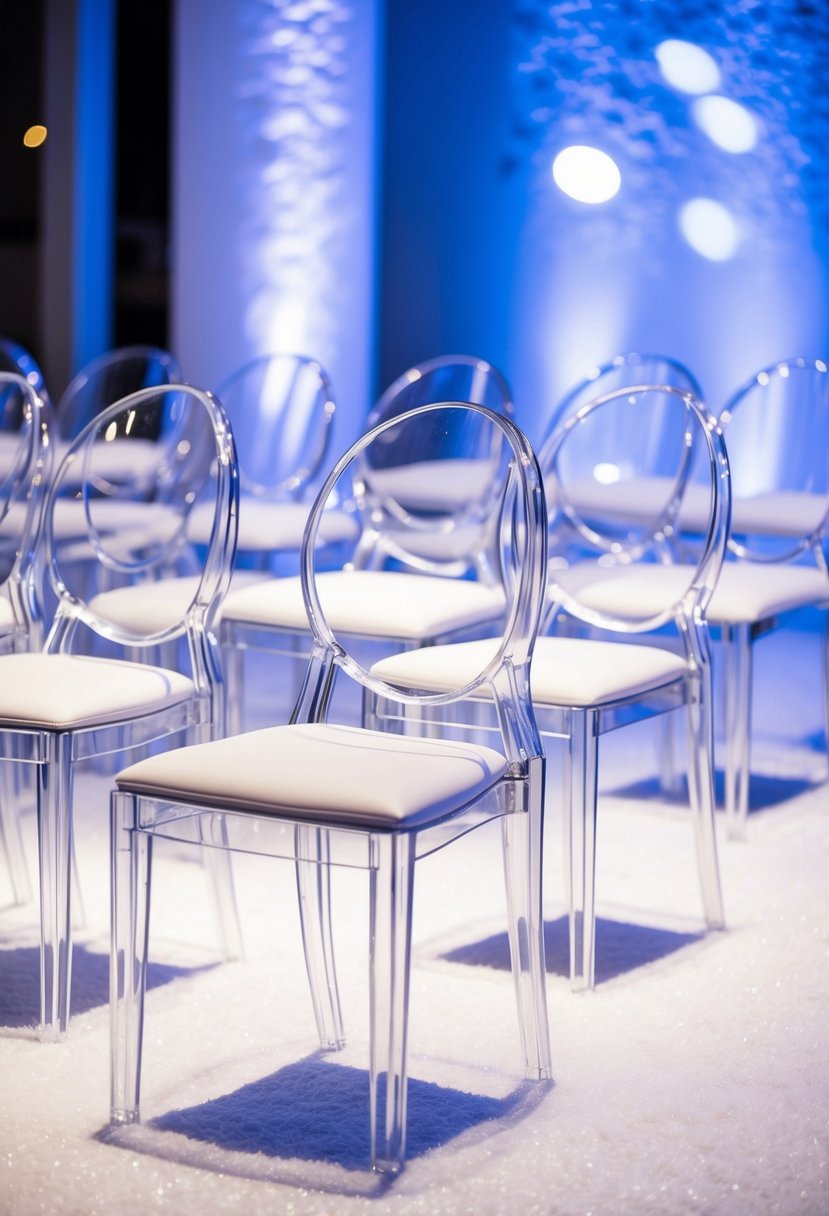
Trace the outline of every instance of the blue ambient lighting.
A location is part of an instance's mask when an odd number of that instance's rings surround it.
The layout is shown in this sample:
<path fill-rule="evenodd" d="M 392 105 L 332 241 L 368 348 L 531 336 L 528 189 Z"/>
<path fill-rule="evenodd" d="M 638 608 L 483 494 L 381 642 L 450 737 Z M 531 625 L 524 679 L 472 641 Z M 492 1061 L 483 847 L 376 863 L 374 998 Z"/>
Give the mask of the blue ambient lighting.
<path fill-rule="evenodd" d="M 562 150 L 554 159 L 552 173 L 555 183 L 563 193 L 578 201 L 590 204 L 598 204 L 608 201 L 618 193 L 621 183 L 621 174 L 614 160 L 607 154 L 591 146 L 573 145 Z"/>
<path fill-rule="evenodd" d="M 717 65 L 711 55 L 696 44 L 680 40 L 669 39 L 659 43 L 655 49 L 655 56 L 661 72 L 668 84 L 680 91 L 692 94 L 702 94 L 711 92 L 717 88 L 720 82 L 720 73 Z"/>

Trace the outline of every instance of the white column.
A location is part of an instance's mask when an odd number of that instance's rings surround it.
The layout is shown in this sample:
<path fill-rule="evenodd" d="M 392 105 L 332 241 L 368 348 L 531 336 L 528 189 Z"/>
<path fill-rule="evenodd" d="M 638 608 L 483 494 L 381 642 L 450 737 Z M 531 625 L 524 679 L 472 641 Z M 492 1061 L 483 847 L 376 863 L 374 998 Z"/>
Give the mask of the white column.
<path fill-rule="evenodd" d="M 174 36 L 173 202 L 172 249 L 172 346 L 191 380 L 215 388 L 225 376 L 252 357 L 279 349 L 317 357 L 331 375 L 339 409 L 335 447 L 342 448 L 359 431 L 370 404 L 373 349 L 376 112 L 378 0 L 188 0 L 178 0 Z"/>

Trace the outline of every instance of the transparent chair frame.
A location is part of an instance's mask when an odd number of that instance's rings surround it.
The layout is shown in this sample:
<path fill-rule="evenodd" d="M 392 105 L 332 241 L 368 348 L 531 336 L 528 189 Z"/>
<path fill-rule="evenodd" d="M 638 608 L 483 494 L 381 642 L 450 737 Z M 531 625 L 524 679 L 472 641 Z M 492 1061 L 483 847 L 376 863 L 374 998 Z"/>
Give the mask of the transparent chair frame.
<path fill-rule="evenodd" d="M 1 590 L 9 604 L 11 619 L 0 635 L 0 654 L 17 653 L 38 646 L 42 639 L 43 614 L 37 579 L 36 554 L 43 498 L 48 479 L 50 458 L 44 400 L 30 380 L 16 374 L 0 372 L 0 430 L 14 442 L 5 453 L 0 484 L 0 532 L 9 568 Z M 6 765 L 0 771 L 0 845 L 7 865 L 14 903 L 23 904 L 32 898 L 32 890 L 18 820 L 19 783 Z"/>
<path fill-rule="evenodd" d="M 266 501 L 287 501 L 307 498 L 327 459 L 336 409 L 330 377 L 318 361 L 306 356 L 284 353 L 257 356 L 220 383 L 218 394 L 233 421 L 240 466 L 240 495 Z M 261 399 L 261 407 L 255 410 L 245 409 L 251 384 L 256 386 L 256 396 Z M 291 400 L 302 391 L 308 400 L 300 414 L 290 408 Z"/>
<path fill-rule="evenodd" d="M 481 478 L 468 460 L 459 458 L 452 480 L 442 482 L 443 501 L 438 497 L 427 504 L 429 517 L 425 525 L 403 495 L 395 496 L 393 484 L 383 479 L 383 469 L 372 469 L 366 461 L 355 462 L 353 495 L 364 529 L 354 560 L 355 569 L 379 569 L 389 559 L 420 572 L 457 578 L 473 569 L 480 580 L 487 583 L 497 581 L 497 572 L 492 569 L 492 547 L 496 539 L 487 531 L 487 522 L 493 518 L 493 502 L 504 488 L 491 478 Z M 366 430 L 418 406 L 438 401 L 467 401 L 490 408 L 509 417 L 515 416 L 510 388 L 501 372 L 485 359 L 467 355 L 449 355 L 433 358 L 408 369 L 386 389 L 368 416 Z M 423 532 L 435 533 L 435 516 L 441 516 L 441 530 L 448 542 L 455 534 L 463 537 L 464 554 L 453 553 L 449 547 L 446 555 L 418 551 Z M 475 473 L 474 484 L 464 489 L 466 471 Z M 419 490 L 427 479 L 418 476 Z M 493 451 L 493 462 L 497 466 L 498 451 Z"/>
<path fill-rule="evenodd" d="M 711 929 L 721 928 L 724 923 L 714 820 L 713 739 L 710 651 L 705 614 L 725 552 L 730 506 L 729 464 L 717 422 L 692 395 L 665 386 L 633 386 L 604 395 L 567 416 L 548 443 L 541 463 L 549 512 L 549 604 L 545 625 L 550 630 L 559 611 L 601 631 L 601 636 L 643 634 L 670 624 L 678 630 L 685 662 L 673 664 L 673 673 L 655 676 L 626 692 L 558 703 L 535 691 L 534 708 L 542 737 L 566 740 L 566 759 L 555 794 L 564 808 L 565 851 L 570 915 L 571 984 L 577 990 L 593 987 L 595 979 L 595 859 L 599 736 L 610 730 L 684 706 L 689 726 L 689 792 L 693 815 L 696 854 L 705 920 Z M 664 478 L 664 499 L 651 513 L 648 528 L 642 518 L 620 524 L 612 517 L 605 532 L 596 518 L 581 516 L 566 460 L 577 438 L 587 436 L 584 455 L 591 465 L 596 458 L 593 437 L 604 438 L 605 414 L 618 408 L 634 410 L 652 400 L 675 415 L 673 455 L 668 465 L 673 475 Z M 616 616 L 591 606 L 587 594 L 591 584 L 567 583 L 574 570 L 565 553 L 572 552 L 576 572 L 583 573 L 592 551 L 600 576 L 637 569 L 639 559 L 650 559 L 644 568 L 660 575 L 653 612 L 644 617 Z M 701 446 L 708 464 L 710 487 L 710 523 L 696 567 L 682 572 L 678 583 L 666 558 L 666 546 L 679 515 L 695 446 Z M 434 651 L 385 660 L 377 669 L 389 678 L 424 680 L 420 687 L 436 688 L 443 679 L 438 667 L 454 673 L 464 667 L 463 647 L 449 647 L 440 663 Z M 394 712 L 383 699 L 375 697 L 368 707 L 367 721 L 380 726 L 394 718 Z M 555 662 L 555 651 L 542 641 L 536 648 L 534 680 L 543 688 L 543 664 Z M 486 715 L 470 720 L 473 730 L 487 725 Z"/>
<path fill-rule="evenodd" d="M 75 375 L 58 400 L 55 409 L 56 431 L 64 441 L 74 440 L 102 409 L 124 398 L 134 391 L 182 382 L 182 373 L 179 364 L 171 352 L 152 346 L 137 345 L 117 349 L 104 353 L 88 363 Z"/>
<path fill-rule="evenodd" d="M 571 435 L 595 412 L 611 403 L 655 392 L 652 386 L 626 387 L 605 395 L 566 418 L 545 449 L 543 464 L 548 503 L 554 500 L 574 530 L 596 549 L 600 566 L 625 568 L 650 553 L 663 568 L 667 564 L 692 466 L 690 454 L 695 447 L 707 468 L 710 491 L 709 522 L 695 566 L 686 573 L 682 595 L 674 601 L 672 587 L 651 615 L 634 620 L 593 609 L 557 578 L 555 562 L 551 563 L 548 629 L 560 610 L 603 632 L 620 635 L 645 634 L 675 624 L 687 664 L 687 674 L 673 683 L 611 705 L 589 710 L 537 706 L 542 733 L 567 739 L 567 762 L 564 776 L 565 840 L 569 883 L 571 978 L 574 988 L 591 988 L 595 978 L 595 869 L 598 745 L 600 735 L 625 724 L 685 705 L 689 749 L 688 782 L 702 901 L 708 928 L 723 928 L 724 918 L 715 832 L 712 665 L 706 611 L 722 565 L 729 534 L 731 502 L 730 472 L 725 444 L 717 421 L 691 393 L 663 385 L 655 391 L 685 411 L 687 441 L 677 458 L 673 488 L 647 528 L 633 526 L 627 539 L 615 532 L 607 537 L 582 519 L 570 500 L 558 467 Z"/>
<path fill-rule="evenodd" d="M 501 435 L 493 439 L 493 451 L 476 452 L 477 460 L 459 460 L 453 465 L 454 477 L 443 475 L 440 484 L 447 493 L 458 480 L 459 466 L 486 465 L 487 481 L 484 491 L 458 504 L 449 515 L 434 506 L 421 516 L 388 493 L 378 494 L 367 457 L 355 459 L 349 484 L 344 484 L 332 506 L 346 502 L 353 506 L 361 528 L 356 546 L 348 562 L 349 569 L 378 571 L 390 561 L 409 572 L 451 579 L 474 572 L 482 585 L 499 585 L 497 538 L 491 532 L 490 521 L 498 515 L 495 507 L 504 487 L 497 475 Z M 486 361 L 473 356 L 453 355 L 432 359 L 408 370 L 388 387 L 369 416 L 369 431 L 411 408 L 439 400 L 473 401 L 509 418 L 513 413 L 510 389 L 501 373 Z M 236 734 L 243 726 L 244 651 L 256 651 L 280 656 L 293 663 L 308 657 L 309 634 L 304 622 L 298 630 L 279 620 L 249 619 L 231 603 L 221 622 L 222 655 L 228 690 L 229 730 Z M 414 642 L 409 635 L 395 637 L 392 624 L 382 637 L 393 648 L 435 644 L 452 639 L 457 630 L 437 631 Z M 415 553 L 413 546 L 439 535 L 438 554 Z M 450 557 L 440 553 L 444 541 L 457 542 Z M 435 398 L 442 387 L 456 388 L 458 393 Z M 417 478 L 421 487 L 428 482 L 428 475 Z"/>
<path fill-rule="evenodd" d="M 427 822 L 405 821 L 398 827 L 357 819 L 332 821 L 277 801 L 269 813 L 211 804 L 208 799 L 181 801 L 169 794 L 122 789 L 112 795 L 113 932 L 111 978 L 112 1050 L 112 1119 L 115 1124 L 138 1121 L 152 844 L 156 836 L 282 857 L 295 862 L 305 954 L 318 1032 L 323 1047 L 336 1048 L 344 1042 L 332 948 L 329 867 L 338 863 L 368 870 L 370 885 L 370 1110 L 372 1166 L 378 1171 L 398 1172 L 405 1159 L 408 998 L 414 863 L 486 821 L 502 820 L 511 950 L 526 1077 L 545 1080 L 550 1074 L 541 916 L 541 843 L 544 761 L 529 695 L 529 664 L 544 597 L 546 557 L 544 500 L 536 457 L 513 422 L 480 406 L 433 404 L 386 421 L 362 438 L 337 464 L 322 488 L 309 517 L 302 554 L 302 579 L 313 642 L 312 654 L 291 724 L 320 723 L 326 719 L 335 675 L 341 670 L 377 695 L 422 708 L 447 706 L 488 686 L 497 707 L 506 764 L 505 774 L 469 804 L 453 806 Z M 326 620 L 316 582 L 317 536 L 325 504 L 355 458 L 391 429 L 446 408 L 473 411 L 499 430 L 512 454 L 511 479 L 520 526 L 514 532 L 518 554 L 509 622 L 490 662 L 466 687 L 438 696 L 401 691 L 374 678 L 345 647 Z"/>
<path fill-rule="evenodd" d="M 824 634 L 824 719 L 829 733 L 829 569 L 825 548 L 829 523 L 829 466 L 825 454 L 825 411 L 829 401 L 829 366 L 826 361 L 798 357 L 764 367 L 734 393 L 718 417 L 731 451 L 734 476 L 734 507 L 729 549 L 738 562 L 781 565 L 809 558 L 826 577 L 826 595 L 814 594 L 809 605 L 827 612 Z M 723 660 L 722 685 L 725 738 L 725 807 L 730 837 L 744 838 L 749 804 L 751 712 L 753 685 L 752 644 L 781 626 L 785 611 L 747 621 L 710 620 Z M 746 424 L 755 430 L 744 437 L 739 432 Z M 806 407 L 817 415 L 814 421 L 804 416 Z M 754 517 L 758 504 L 765 522 Z M 768 494 L 768 509 L 762 509 L 764 495 Z"/>
<path fill-rule="evenodd" d="M 666 355 L 630 352 L 616 356 L 602 364 L 594 366 L 582 380 L 566 393 L 550 415 L 539 448 L 541 452 L 565 419 L 584 405 L 588 404 L 600 396 L 621 388 L 643 385 L 668 385 L 690 393 L 699 400 L 703 399 L 700 387 L 692 372 L 680 361 Z"/>
<path fill-rule="evenodd" d="M 237 524 L 238 480 L 232 435 L 224 410 L 216 398 L 191 386 L 171 385 L 142 390 L 113 405 L 94 418 L 72 443 L 52 481 L 44 513 L 43 543 L 51 584 L 59 604 L 44 647 L 46 654 L 71 654 L 73 639 L 81 625 L 116 643 L 136 649 L 156 647 L 184 635 L 190 656 L 193 693 L 189 698 L 127 717 L 116 712 L 92 725 L 49 728 L 24 722 L 0 722 L 0 759 L 35 768 L 39 855 L 41 948 L 41 1037 L 58 1038 L 66 1032 L 69 1018 L 71 963 L 70 875 L 72 866 L 72 799 L 74 763 L 88 758 L 123 751 L 193 728 L 207 738 L 221 718 L 221 679 L 212 630 L 213 617 L 229 584 Z M 153 633 L 132 633 L 94 612 L 69 586 L 62 571 L 60 545 L 55 541 L 53 519 L 65 485 L 79 486 L 91 545 L 112 570 L 128 577 L 149 571 L 153 559 L 145 552 L 134 558 L 95 526 L 94 513 L 106 484 L 95 473 L 95 450 L 99 440 L 131 426 L 129 419 L 174 402 L 183 412 L 189 408 L 204 416 L 212 450 L 206 453 L 205 472 L 213 465 L 216 520 L 202 572 L 182 619 Z M 238 954 L 237 926 L 230 877 L 218 868 L 211 873 L 228 954 Z M 164 546 L 159 542 L 154 559 L 163 560 Z M 182 531 L 189 504 L 182 504 Z"/>

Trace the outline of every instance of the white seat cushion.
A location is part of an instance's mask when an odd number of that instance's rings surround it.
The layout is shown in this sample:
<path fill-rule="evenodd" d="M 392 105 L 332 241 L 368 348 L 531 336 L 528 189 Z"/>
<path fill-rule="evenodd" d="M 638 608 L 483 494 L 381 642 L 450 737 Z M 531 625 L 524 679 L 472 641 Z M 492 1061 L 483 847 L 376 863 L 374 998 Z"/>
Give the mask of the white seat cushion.
<path fill-rule="evenodd" d="M 82 656 L 35 653 L 0 656 L 0 723 L 55 729 L 79 728 L 120 722 L 185 701 L 195 693 L 192 681 L 178 673 L 138 663 Z"/>
<path fill-rule="evenodd" d="M 564 487 L 566 496 L 580 514 L 587 518 L 598 517 L 623 523 L 647 527 L 661 513 L 674 488 L 674 480 L 662 477 L 633 477 L 605 484 L 592 479 L 584 479 Z M 732 503 L 732 531 L 736 534 L 760 536 L 797 538 L 809 536 L 819 528 L 829 509 L 829 498 L 821 494 L 792 491 L 771 491 L 743 497 L 734 497 Z M 708 486 L 690 482 L 685 488 L 679 518 L 681 530 L 700 533 L 706 530 L 710 516 L 711 493 Z"/>
<path fill-rule="evenodd" d="M 195 597 L 200 581 L 200 575 L 141 582 L 98 594 L 89 601 L 89 608 L 100 617 L 131 632 L 154 634 L 181 623 Z M 259 572 L 238 571 L 233 574 L 232 588 L 242 588 L 267 580 L 268 576 Z"/>
<path fill-rule="evenodd" d="M 173 508 L 161 503 L 149 503 L 113 498 L 93 499 L 90 504 L 90 517 L 94 528 L 102 535 L 130 530 L 130 543 L 135 549 L 140 543 L 164 543 L 175 537 L 182 519 Z M 62 498 L 56 501 L 53 517 L 53 526 L 56 539 L 63 541 L 85 538 L 89 532 L 85 503 L 76 499 Z"/>
<path fill-rule="evenodd" d="M 498 473 L 498 463 L 494 460 L 459 458 L 416 462 L 384 469 L 374 468 L 366 471 L 366 480 L 371 490 L 378 495 L 387 497 L 411 511 L 423 510 L 453 514 L 467 510 L 470 504 L 482 500 Z"/>
<path fill-rule="evenodd" d="M 276 502 L 243 497 L 240 502 L 238 550 L 248 552 L 278 552 L 297 551 L 301 548 L 304 530 L 310 511 L 310 503 Z M 331 543 L 355 539 L 360 530 L 359 523 L 354 515 L 342 510 L 328 509 L 322 515 L 318 535 L 320 542 Z M 209 540 L 214 514 L 213 504 L 198 504 L 192 512 L 188 521 L 188 537 L 193 543 L 206 544 Z"/>
<path fill-rule="evenodd" d="M 506 771 L 506 758 L 492 749 L 467 743 L 399 736 L 338 725 L 316 724 L 274 727 L 169 752 L 142 761 L 121 772 L 116 779 L 119 789 L 229 809 L 366 826 L 389 827 L 427 823 L 466 803 L 493 785 Z"/>
<path fill-rule="evenodd" d="M 419 640 L 440 636 L 458 629 L 497 621 L 505 609 L 501 591 L 470 581 L 385 571 L 337 571 L 319 574 L 317 583 L 323 608 L 334 632 L 365 636 Z M 308 624 L 299 577 L 267 581 L 228 595 L 223 607 L 223 619 L 279 628 L 308 629 Z"/>
<path fill-rule="evenodd" d="M 796 608 L 829 603 L 829 578 L 816 568 L 786 564 L 739 562 L 724 563 L 707 611 L 709 622 L 726 624 L 753 623 Z M 573 585 L 573 593 L 581 604 L 601 612 L 625 619 L 643 619 L 680 598 L 693 572 L 693 566 L 642 564 L 606 570 L 578 566 L 562 575 L 556 574 L 566 586 Z"/>
<path fill-rule="evenodd" d="M 820 527 L 829 509 L 829 500 L 826 495 L 793 491 L 774 491 L 743 498 L 734 498 L 732 506 L 732 532 L 768 536 L 799 538 L 810 536 Z"/>
<path fill-rule="evenodd" d="M 539 707 L 593 707 L 608 704 L 667 685 L 687 675 L 687 665 L 682 657 L 655 646 L 555 637 L 537 639 L 531 669 L 532 700 Z M 425 648 L 392 656 L 373 664 L 372 673 L 392 685 L 434 692 L 453 691 L 471 682 L 483 669 L 495 652 L 498 643 L 488 640 Z"/>

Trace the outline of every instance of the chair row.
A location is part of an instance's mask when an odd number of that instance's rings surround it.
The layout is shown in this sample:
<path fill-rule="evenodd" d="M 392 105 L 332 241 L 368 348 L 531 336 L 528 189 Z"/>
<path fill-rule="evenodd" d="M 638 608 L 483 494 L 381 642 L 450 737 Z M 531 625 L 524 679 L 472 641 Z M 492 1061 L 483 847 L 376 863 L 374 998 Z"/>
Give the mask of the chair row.
<path fill-rule="evenodd" d="M 119 1119 L 136 1113 L 143 901 L 152 835 L 198 840 L 218 859 L 225 845 L 242 848 L 251 818 L 273 851 L 296 860 L 308 965 L 323 1043 L 341 1040 L 331 949 L 327 863 L 357 856 L 371 873 L 376 940 L 390 943 L 373 971 L 377 1014 L 372 1088 L 375 1106 L 384 1074 L 389 1088 L 385 1127 L 376 1129 L 375 1159 L 393 1168 L 401 1161 L 405 1109 L 405 1005 L 412 868 L 415 856 L 469 829 L 468 818 L 503 816 L 515 970 L 527 1075 L 548 1075 L 540 912 L 540 799 L 544 763 L 538 727 L 570 738 L 569 789 L 576 977 L 588 985 L 592 977 L 592 847 L 595 819 L 595 741 L 601 730 L 644 714 L 687 704 L 692 743 L 691 783 L 704 902 L 709 925 L 722 923 L 713 822 L 709 671 L 705 617 L 726 545 L 730 482 L 720 429 L 688 393 L 667 387 L 620 389 L 569 416 L 546 447 L 543 474 L 522 435 L 504 416 L 480 407 L 425 406 L 402 420 L 394 414 L 334 468 L 310 516 L 299 582 L 284 578 L 268 586 L 299 606 L 300 618 L 270 629 L 271 635 L 313 635 L 311 661 L 294 722 L 323 727 L 335 670 L 342 669 L 369 685 L 370 722 L 404 732 L 388 744 L 388 733 L 271 730 L 144 761 L 119 779 L 113 864 L 128 894 L 116 902 L 115 998 Z M 44 655 L 16 655 L 19 678 L 10 670 L 5 756 L 30 761 L 39 771 L 44 1022 L 61 1031 L 68 1017 L 71 760 L 180 729 L 187 722 L 216 727 L 214 628 L 227 585 L 238 517 L 238 481 L 228 420 L 215 400 L 197 390 L 170 386 L 134 396 L 100 415 L 65 458 L 50 494 L 44 543 L 59 605 Z M 189 551 L 187 521 L 205 492 L 215 511 L 202 574 L 164 584 L 183 598 L 177 618 L 128 628 L 109 611 L 115 591 L 84 604 L 65 576 L 53 523 L 62 493 L 79 478 L 92 547 L 109 570 L 130 580 L 155 568 L 168 573 L 171 542 Z M 108 497 L 125 499 L 125 485 L 100 474 L 103 446 L 152 434 L 170 421 L 181 438 L 175 449 L 189 466 L 187 495 L 170 501 L 178 527 L 137 539 L 94 527 Z M 351 534 L 353 570 L 315 572 L 329 549 L 325 522 L 354 486 L 379 536 L 391 533 L 395 558 L 406 557 L 406 538 L 416 536 L 421 561 L 444 555 L 459 513 L 445 502 L 462 482 L 467 551 L 485 554 L 486 583 L 363 569 L 358 533 Z M 124 645 L 157 646 L 185 634 L 196 677 L 186 689 L 164 673 L 166 701 L 159 705 L 144 686 L 160 669 L 141 667 L 144 699 L 114 704 L 138 675 L 119 665 L 96 692 L 87 658 L 59 665 L 81 623 Z M 350 651 L 366 630 L 365 608 L 387 593 L 401 623 L 386 635 L 398 649 L 423 641 L 411 632 L 422 618 L 416 603 L 407 632 L 402 623 L 420 584 L 433 603 L 453 587 L 468 598 L 465 615 L 443 631 L 433 623 L 427 641 L 444 642 L 474 631 L 503 632 L 502 638 L 439 651 L 433 644 L 369 670 Z M 545 636 L 536 646 L 531 700 L 528 667 L 536 631 L 563 609 L 592 623 L 628 631 L 678 623 L 683 652 Z M 412 712 L 426 710 L 432 726 L 442 706 L 472 698 L 494 708 L 501 749 L 412 737 Z M 694 562 L 665 563 L 691 501 L 698 511 L 702 495 L 709 508 Z M 597 590 L 609 582 L 641 595 L 642 570 L 651 584 L 645 612 L 608 613 Z M 625 465 L 608 443 L 612 435 L 661 435 L 658 462 L 640 445 L 637 465 Z M 53 681 L 63 697 L 63 718 L 38 704 L 27 719 L 24 692 Z M 232 921 L 227 871 L 214 862 L 214 879 Z M 598 486 L 619 488 L 613 504 L 596 503 L 586 469 Z M 24 393 L 34 432 L 41 432 L 36 395 Z M 704 488 L 690 477 L 698 451 L 710 483 Z M 633 489 L 639 496 L 635 519 L 617 509 Z M 368 756 L 383 789 L 375 798 L 366 774 Z M 548 585 L 544 572 L 548 543 L 554 560 Z"/>

